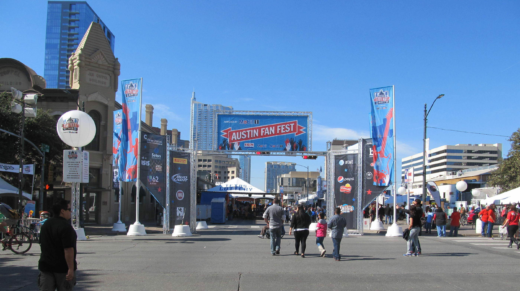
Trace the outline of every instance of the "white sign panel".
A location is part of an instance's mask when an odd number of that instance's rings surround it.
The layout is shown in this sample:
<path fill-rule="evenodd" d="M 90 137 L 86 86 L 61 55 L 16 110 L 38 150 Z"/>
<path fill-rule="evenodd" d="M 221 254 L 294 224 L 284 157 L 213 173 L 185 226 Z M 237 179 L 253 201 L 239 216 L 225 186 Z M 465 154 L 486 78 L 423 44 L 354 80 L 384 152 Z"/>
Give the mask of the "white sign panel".
<path fill-rule="evenodd" d="M 19 165 L 15 165 L 9 164 L 0 163 L 0 171 L 16 173 L 19 173 Z M 32 164 L 27 164 L 23 166 L 23 174 L 27 174 L 32 175 L 34 174 L 34 165 Z"/>
<path fill-rule="evenodd" d="M 63 150 L 63 182 L 82 182 L 82 172 L 83 156 L 81 151 L 75 150 Z"/>
<path fill-rule="evenodd" d="M 84 150 L 82 156 L 83 156 L 82 175 L 82 183 L 89 183 L 89 152 L 85 151 Z"/>

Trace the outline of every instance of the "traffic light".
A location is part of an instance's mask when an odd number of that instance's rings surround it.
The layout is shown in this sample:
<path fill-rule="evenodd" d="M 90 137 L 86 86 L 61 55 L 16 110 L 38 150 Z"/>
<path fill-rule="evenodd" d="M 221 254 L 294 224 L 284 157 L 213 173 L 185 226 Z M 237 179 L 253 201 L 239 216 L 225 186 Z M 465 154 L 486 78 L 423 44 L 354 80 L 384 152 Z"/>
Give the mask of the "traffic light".
<path fill-rule="evenodd" d="M 270 153 L 268 152 L 259 152 L 259 151 L 255 153 L 258 155 L 267 155 Z"/>
<path fill-rule="evenodd" d="M 46 184 L 45 186 L 45 190 L 48 191 L 52 191 L 53 189 L 53 184 Z"/>
<path fill-rule="evenodd" d="M 313 160 L 317 159 L 317 156 L 311 156 L 305 155 L 304 154 L 303 159 L 312 159 Z"/>

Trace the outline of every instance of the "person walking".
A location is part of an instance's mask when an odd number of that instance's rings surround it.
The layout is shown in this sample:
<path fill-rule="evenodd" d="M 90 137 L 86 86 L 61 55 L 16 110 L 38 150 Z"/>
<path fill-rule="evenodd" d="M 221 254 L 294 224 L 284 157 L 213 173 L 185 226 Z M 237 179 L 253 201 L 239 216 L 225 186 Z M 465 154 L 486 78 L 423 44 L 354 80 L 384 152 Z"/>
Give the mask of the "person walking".
<path fill-rule="evenodd" d="M 497 218 L 495 208 L 496 210 L 496 205 L 493 204 L 489 206 L 488 215 L 487 234 L 487 235 L 490 239 L 492 236 L 492 234 L 493 228 Z"/>
<path fill-rule="evenodd" d="M 453 212 L 450 218 L 451 218 L 450 227 L 450 231 L 449 235 L 450 237 L 454 236 L 457 237 L 458 235 L 458 231 L 460 227 L 460 221 L 461 215 L 457 210 L 457 208 L 454 208 Z"/>
<path fill-rule="evenodd" d="M 311 223 L 311 218 L 304 212 L 304 207 L 300 205 L 297 209 L 297 211 L 293 217 L 290 228 L 289 235 L 291 235 L 294 230 L 295 242 L 295 250 L 294 254 L 299 256 L 300 245 L 301 243 L 301 257 L 305 259 L 306 241 L 309 234 L 309 226 Z"/>
<path fill-rule="evenodd" d="M 47 220 L 40 229 L 40 241 L 41 253 L 38 265 L 39 272 L 38 285 L 41 291 L 61 290 L 72 290 L 76 282 L 75 272 L 77 268 L 76 255 L 77 251 L 76 246 L 77 235 L 70 223 L 71 215 L 71 207 L 69 201 L 60 199 L 52 206 L 53 217 Z"/>
<path fill-rule="evenodd" d="M 410 231 L 408 240 L 407 241 L 407 252 L 403 256 L 407 257 L 414 256 L 418 256 L 420 253 L 420 249 L 418 237 L 421 226 L 421 221 L 422 211 L 418 211 L 416 205 L 411 205 L 409 210 L 410 218 L 410 223 L 408 227 L 409 231 Z"/>
<path fill-rule="evenodd" d="M 334 212 L 335 214 L 330 219 L 328 224 L 328 228 L 332 230 L 331 232 L 331 236 L 333 243 L 333 258 L 337 261 L 341 260 L 340 250 L 340 246 L 343 235 L 344 230 L 347 224 L 345 217 L 340 216 L 341 212 L 340 208 L 336 208 Z"/>
<path fill-rule="evenodd" d="M 510 242 L 508 246 L 510 248 L 512 248 L 513 241 L 517 246 L 517 249 L 520 249 L 520 244 L 517 237 L 517 233 L 519 226 L 520 214 L 519 216 L 518 210 L 515 205 L 511 205 L 509 209 L 506 219 L 503 224 L 503 226 L 508 225 L 507 228 L 508 235 L 510 239 Z"/>
<path fill-rule="evenodd" d="M 325 218 L 324 212 L 320 212 L 319 215 L 319 219 L 317 224 L 316 233 L 316 243 L 320 252 L 320 256 L 323 257 L 325 256 L 326 250 L 324 245 L 323 242 L 327 232 L 327 221 L 323 218 Z"/>
<path fill-rule="evenodd" d="M 427 234 L 431 234 L 433 221 L 433 217 L 434 215 L 431 208 L 430 207 L 426 207 L 426 217 L 425 230 Z"/>
<path fill-rule="evenodd" d="M 266 209 L 263 215 L 264 221 L 269 224 L 270 240 L 270 244 L 272 256 L 275 256 L 276 254 L 280 254 L 281 237 L 283 224 L 285 217 L 283 208 L 279 205 L 281 201 L 276 197 L 273 201 L 273 205 L 272 205 Z"/>
<path fill-rule="evenodd" d="M 478 215 L 481 220 L 482 224 L 481 231 L 481 235 L 482 237 L 486 237 L 487 227 L 489 216 L 489 211 L 488 213 L 489 207 L 488 205 L 486 208 L 480 211 Z"/>
<path fill-rule="evenodd" d="M 446 230 L 447 216 L 446 214 L 441 207 L 438 207 L 434 215 L 433 220 L 434 220 L 436 224 L 437 232 L 438 237 L 446 237 Z"/>

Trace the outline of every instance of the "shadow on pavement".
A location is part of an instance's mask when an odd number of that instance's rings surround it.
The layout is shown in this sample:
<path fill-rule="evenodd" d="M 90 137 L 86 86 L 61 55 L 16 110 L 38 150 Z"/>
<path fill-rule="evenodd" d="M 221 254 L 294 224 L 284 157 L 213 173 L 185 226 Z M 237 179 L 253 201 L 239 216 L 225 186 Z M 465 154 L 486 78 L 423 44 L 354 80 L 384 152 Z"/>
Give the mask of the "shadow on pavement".
<path fill-rule="evenodd" d="M 448 257 L 452 256 L 456 257 L 465 256 L 474 255 L 477 253 L 430 253 L 426 254 L 419 255 L 421 256 L 443 256 Z"/>

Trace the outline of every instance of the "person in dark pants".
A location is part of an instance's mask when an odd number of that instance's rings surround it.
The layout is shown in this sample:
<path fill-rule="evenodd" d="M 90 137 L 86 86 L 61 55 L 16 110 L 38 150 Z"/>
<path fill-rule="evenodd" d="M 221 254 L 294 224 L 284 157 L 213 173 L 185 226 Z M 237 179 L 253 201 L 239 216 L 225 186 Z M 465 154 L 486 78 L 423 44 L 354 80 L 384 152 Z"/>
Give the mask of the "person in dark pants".
<path fill-rule="evenodd" d="M 47 220 L 43 225 L 40 232 L 41 255 L 38 265 L 40 272 L 38 279 L 38 284 L 41 291 L 52 291 L 56 289 L 60 291 L 65 290 L 72 290 L 76 282 L 75 273 L 77 268 L 76 255 L 76 245 L 77 235 L 70 223 L 71 213 L 70 203 L 66 200 L 60 199 L 52 206 L 53 217 Z"/>
<path fill-rule="evenodd" d="M 512 244 L 514 243 L 517 245 L 517 249 L 519 249 L 520 248 L 520 244 L 516 236 L 517 230 L 518 232 L 520 216 L 517 209 L 515 205 L 511 205 L 513 206 L 510 206 L 510 210 L 507 215 L 507 217 L 503 224 L 503 226 L 508 225 L 507 232 L 508 230 L 508 235 L 510 238 L 510 242 L 508 246 L 508 248 L 512 248 Z"/>
<path fill-rule="evenodd" d="M 294 254 L 298 256 L 299 252 L 300 245 L 301 243 L 301 257 L 305 259 L 306 241 L 309 234 L 309 226 L 311 223 L 311 219 L 305 212 L 303 206 L 299 205 L 296 212 L 293 216 L 289 233 L 290 236 L 294 230 L 295 242 L 295 250 Z"/>
<path fill-rule="evenodd" d="M 343 235 L 344 230 L 347 224 L 345 217 L 340 216 L 341 212 L 340 208 L 336 208 L 334 212 L 336 215 L 332 216 L 328 224 L 328 228 L 332 230 L 331 235 L 334 247 L 333 252 L 333 256 L 336 262 L 341 260 L 340 250 L 340 246 Z"/>

